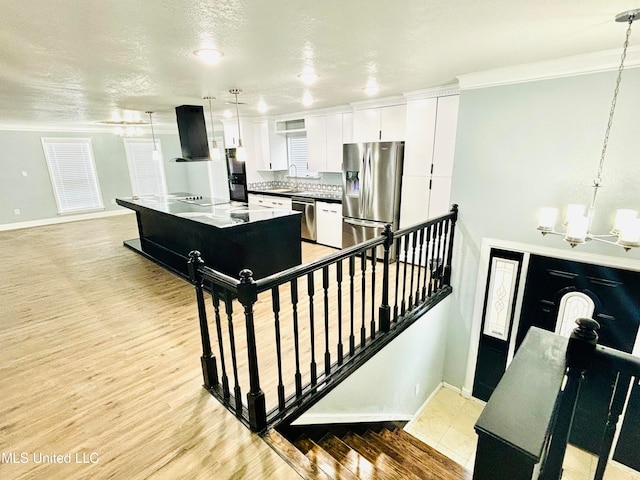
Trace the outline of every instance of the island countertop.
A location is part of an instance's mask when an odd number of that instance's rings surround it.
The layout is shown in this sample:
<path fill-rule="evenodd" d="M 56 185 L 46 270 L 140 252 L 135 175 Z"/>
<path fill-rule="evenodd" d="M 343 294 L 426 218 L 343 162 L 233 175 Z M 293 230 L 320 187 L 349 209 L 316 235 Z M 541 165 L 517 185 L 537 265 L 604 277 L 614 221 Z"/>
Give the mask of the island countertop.
<path fill-rule="evenodd" d="M 167 195 L 155 195 L 116 199 L 117 204 L 135 211 L 138 225 L 139 238 L 124 241 L 124 245 L 184 278 L 188 277 L 187 263 L 189 252 L 198 249 L 207 266 L 238 279 L 240 270 L 251 269 L 254 278 L 261 278 L 301 264 L 300 212 L 288 210 L 249 206 L 244 203 L 218 200 L 187 193 L 176 193 Z"/>
<path fill-rule="evenodd" d="M 119 205 L 136 210 L 140 208 L 148 209 L 167 214 L 190 219 L 194 221 L 220 228 L 227 228 L 250 223 L 268 220 L 285 216 L 298 215 L 302 213 L 289 210 L 259 207 L 249 207 L 247 203 L 216 199 L 184 193 L 175 193 L 166 195 L 153 195 L 115 199 Z"/>

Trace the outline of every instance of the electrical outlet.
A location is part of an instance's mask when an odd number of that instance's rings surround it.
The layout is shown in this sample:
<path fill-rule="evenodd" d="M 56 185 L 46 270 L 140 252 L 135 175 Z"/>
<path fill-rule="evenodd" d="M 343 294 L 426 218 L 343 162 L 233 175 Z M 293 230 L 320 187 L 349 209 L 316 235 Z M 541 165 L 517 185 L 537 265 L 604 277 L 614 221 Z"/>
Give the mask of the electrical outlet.
<path fill-rule="evenodd" d="M 417 396 L 419 392 L 420 386 L 420 385 L 418 382 L 415 386 L 414 392 L 414 396 Z"/>
<path fill-rule="evenodd" d="M 14 213 L 15 215 L 19 215 L 21 214 L 21 210 L 19 208 L 15 208 L 17 209 L 14 209 Z"/>

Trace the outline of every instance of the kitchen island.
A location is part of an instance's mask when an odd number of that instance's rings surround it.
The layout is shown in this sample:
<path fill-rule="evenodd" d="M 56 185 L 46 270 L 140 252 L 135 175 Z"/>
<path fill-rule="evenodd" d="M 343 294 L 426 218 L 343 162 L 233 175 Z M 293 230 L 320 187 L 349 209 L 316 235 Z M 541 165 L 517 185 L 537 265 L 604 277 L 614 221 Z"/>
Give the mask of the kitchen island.
<path fill-rule="evenodd" d="M 199 250 L 207 266 L 238 279 L 241 269 L 251 269 L 254 279 L 266 277 L 301 263 L 300 212 L 249 206 L 245 203 L 223 201 L 182 193 L 165 195 L 154 195 L 116 199 L 117 204 L 136 211 L 139 238 L 125 241 L 123 244 L 182 277 L 188 278 L 187 262 L 189 251 Z"/>

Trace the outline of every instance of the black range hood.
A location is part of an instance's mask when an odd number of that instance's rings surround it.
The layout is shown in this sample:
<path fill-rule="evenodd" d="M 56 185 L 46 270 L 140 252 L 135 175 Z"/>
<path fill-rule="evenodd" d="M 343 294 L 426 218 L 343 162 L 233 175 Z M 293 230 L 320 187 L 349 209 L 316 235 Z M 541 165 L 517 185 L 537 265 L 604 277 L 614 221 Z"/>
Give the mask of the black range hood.
<path fill-rule="evenodd" d="M 207 161 L 211 160 L 209 150 L 203 106 L 183 105 L 175 108 L 176 112 L 177 123 L 182 153 L 182 157 L 172 159 L 178 162 Z"/>

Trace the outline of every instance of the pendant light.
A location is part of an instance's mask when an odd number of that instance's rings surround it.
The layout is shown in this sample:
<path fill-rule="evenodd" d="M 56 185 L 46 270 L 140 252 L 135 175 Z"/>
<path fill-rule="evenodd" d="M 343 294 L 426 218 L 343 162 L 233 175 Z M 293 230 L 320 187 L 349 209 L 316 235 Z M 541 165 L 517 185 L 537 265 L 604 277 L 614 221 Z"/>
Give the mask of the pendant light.
<path fill-rule="evenodd" d="M 153 112 L 151 111 L 146 111 L 146 112 L 149 116 L 149 121 L 151 128 L 152 138 L 153 144 L 152 159 L 156 161 L 160 161 L 162 158 L 160 151 L 157 149 L 157 145 L 155 137 L 152 119 L 152 116 Z"/>
<path fill-rule="evenodd" d="M 564 239 L 573 247 L 589 240 L 594 240 L 620 246 L 627 251 L 634 247 L 640 247 L 640 221 L 637 210 L 622 209 L 617 211 L 612 229 L 609 233 L 597 235 L 591 233 L 590 229 L 595 211 L 595 203 L 598 190 L 602 185 L 602 175 L 609 135 L 612 124 L 628 46 L 632 22 L 640 16 L 640 8 L 616 15 L 615 22 L 625 22 L 629 24 L 627 29 L 612 101 L 597 173 L 592 185 L 594 189 L 589 209 L 584 205 L 572 204 L 568 205 L 565 223 L 566 229 L 565 233 L 555 231 L 555 224 L 559 209 L 547 207 L 541 209 L 539 213 L 538 229 L 543 234 L 564 235 Z"/>
<path fill-rule="evenodd" d="M 241 89 L 231 89 L 229 92 L 235 96 L 235 101 L 237 122 L 238 130 L 238 144 L 236 148 L 236 160 L 241 161 L 246 161 L 246 152 L 242 142 L 239 112 L 238 105 L 238 94 L 243 92 Z"/>
<path fill-rule="evenodd" d="M 214 121 L 212 111 L 212 106 L 211 102 L 216 99 L 216 97 L 210 96 L 205 96 L 204 99 L 208 101 L 209 107 L 211 128 L 212 134 L 212 141 L 210 155 L 211 160 L 220 160 L 221 157 L 219 147 L 215 137 L 215 132 Z"/>

